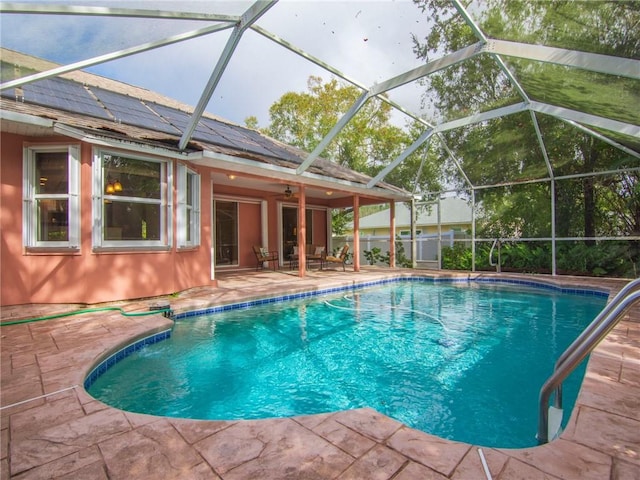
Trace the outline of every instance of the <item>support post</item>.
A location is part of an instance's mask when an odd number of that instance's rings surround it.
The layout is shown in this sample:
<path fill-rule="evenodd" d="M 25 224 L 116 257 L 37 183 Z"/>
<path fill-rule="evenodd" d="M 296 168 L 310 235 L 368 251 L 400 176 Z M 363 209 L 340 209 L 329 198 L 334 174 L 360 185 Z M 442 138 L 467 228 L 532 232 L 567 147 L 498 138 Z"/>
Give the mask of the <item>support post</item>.
<path fill-rule="evenodd" d="M 360 244 L 359 221 L 359 196 L 354 194 L 353 199 L 354 222 L 353 245 L 353 264 L 354 272 L 360 272 Z"/>
<path fill-rule="evenodd" d="M 395 201 L 392 200 L 390 203 L 390 239 L 389 262 L 389 268 L 396 268 L 396 263 L 395 232 L 396 227 L 395 208 Z"/>
<path fill-rule="evenodd" d="M 306 199 L 304 186 L 300 185 L 298 189 L 298 223 L 297 235 L 298 251 L 298 277 L 304 277 L 306 273 Z"/>

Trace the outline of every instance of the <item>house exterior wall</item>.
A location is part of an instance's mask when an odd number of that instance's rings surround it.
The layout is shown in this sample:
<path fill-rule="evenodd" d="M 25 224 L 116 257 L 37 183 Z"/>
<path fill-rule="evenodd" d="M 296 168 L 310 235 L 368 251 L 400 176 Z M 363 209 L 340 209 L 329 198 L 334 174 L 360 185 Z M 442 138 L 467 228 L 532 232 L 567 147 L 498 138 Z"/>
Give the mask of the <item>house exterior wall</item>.
<path fill-rule="evenodd" d="M 178 249 L 176 245 L 177 201 L 176 183 L 178 162 L 173 160 L 172 245 L 162 250 L 128 249 L 97 250 L 93 248 L 92 175 L 93 145 L 73 139 L 57 137 L 36 138 L 3 133 L 0 144 L 0 305 L 10 305 L 36 303 L 72 303 L 91 304 L 116 300 L 149 297 L 168 294 L 203 285 L 216 285 L 217 281 L 212 279 L 213 223 L 213 195 L 222 193 L 230 198 L 250 198 L 251 202 L 239 202 L 238 265 L 230 268 L 240 269 L 255 268 L 256 260 L 251 246 L 262 244 L 262 202 L 267 202 L 266 219 L 269 249 L 277 249 L 279 240 L 278 223 L 278 200 L 263 192 L 211 185 L 211 168 L 192 165 L 188 167 L 200 174 L 200 246 Z M 80 173 L 80 227 L 79 248 L 75 250 L 26 249 L 23 243 L 23 147 L 47 144 L 80 145 L 81 158 Z M 314 210 L 314 242 L 324 246 L 327 236 L 327 210 Z M 223 267 L 215 267 L 214 271 L 221 271 Z"/>
<path fill-rule="evenodd" d="M 360 231 L 361 236 L 376 236 L 389 235 L 390 229 L 388 228 L 361 228 Z M 442 231 L 456 230 L 465 231 L 471 228 L 471 223 L 461 223 L 459 224 L 441 224 Z M 424 234 L 438 234 L 438 225 L 416 225 L 416 230 L 420 231 Z M 398 236 L 402 232 L 410 230 L 410 226 L 396 226 L 396 233 Z"/>
<path fill-rule="evenodd" d="M 130 250 L 95 252 L 92 247 L 92 145 L 81 144 L 80 189 L 80 236 L 79 249 L 71 251 L 57 250 L 27 250 L 23 245 L 23 149 L 24 145 L 55 144 L 67 145 L 81 142 L 58 137 L 51 137 L 35 139 L 3 133 L 0 153 L 1 203 L 0 217 L 2 266 L 0 273 L 1 305 L 36 303 L 96 303 L 118 299 L 146 297 L 167 294 L 197 285 L 216 284 L 211 279 L 210 256 L 210 209 L 203 208 L 201 216 L 201 245 L 197 248 L 178 251 L 174 245 L 163 251 L 136 251 Z M 203 181 L 201 190 L 202 198 L 210 197 L 210 188 Z M 172 227 L 175 232 L 175 214 Z"/>

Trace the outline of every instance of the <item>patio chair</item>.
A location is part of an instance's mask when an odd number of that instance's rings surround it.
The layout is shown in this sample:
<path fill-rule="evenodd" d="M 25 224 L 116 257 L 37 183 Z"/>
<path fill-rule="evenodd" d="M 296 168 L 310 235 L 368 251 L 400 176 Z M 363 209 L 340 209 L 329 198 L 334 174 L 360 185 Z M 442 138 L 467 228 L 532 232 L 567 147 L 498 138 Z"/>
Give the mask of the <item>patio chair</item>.
<path fill-rule="evenodd" d="M 343 271 L 346 271 L 345 264 L 347 259 L 347 255 L 349 248 L 348 244 L 345 244 L 342 248 L 338 256 L 333 256 L 329 255 L 324 258 L 324 262 L 331 263 L 338 263 L 343 265 Z"/>
<path fill-rule="evenodd" d="M 271 262 L 273 266 L 273 270 L 275 271 L 279 260 L 278 251 L 269 251 L 262 247 L 253 245 L 253 250 L 256 257 L 257 263 L 256 270 L 264 268 L 264 262 Z"/>

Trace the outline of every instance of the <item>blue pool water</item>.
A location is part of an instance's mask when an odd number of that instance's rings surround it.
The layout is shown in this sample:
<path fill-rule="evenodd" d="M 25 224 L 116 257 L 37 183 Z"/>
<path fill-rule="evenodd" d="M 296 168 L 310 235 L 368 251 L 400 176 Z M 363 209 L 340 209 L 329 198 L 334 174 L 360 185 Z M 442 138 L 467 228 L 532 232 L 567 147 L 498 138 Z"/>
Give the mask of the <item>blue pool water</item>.
<path fill-rule="evenodd" d="M 536 445 L 538 392 L 560 354 L 605 305 L 606 297 L 562 294 L 534 288 L 488 285 L 402 282 L 322 297 L 259 306 L 178 320 L 169 339 L 144 347 L 115 364 L 93 382 L 89 390 L 94 397 L 123 410 L 159 415 L 199 419 L 250 419 L 320 413 L 368 406 L 417 429 L 445 438 L 487 446 L 523 447 Z M 564 385 L 565 422 L 577 395 L 584 371 L 585 363 Z"/>

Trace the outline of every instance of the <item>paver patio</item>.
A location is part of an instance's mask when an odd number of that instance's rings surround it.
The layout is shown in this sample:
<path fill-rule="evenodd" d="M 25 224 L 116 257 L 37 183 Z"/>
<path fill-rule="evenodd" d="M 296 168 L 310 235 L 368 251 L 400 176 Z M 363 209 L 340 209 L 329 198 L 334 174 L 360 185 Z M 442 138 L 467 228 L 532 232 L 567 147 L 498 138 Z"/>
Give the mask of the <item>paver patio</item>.
<path fill-rule="evenodd" d="M 86 375 L 99 360 L 134 340 L 171 327 L 172 321 L 160 315 L 125 317 L 116 312 L 99 312 L 65 317 L 33 323 L 1 327 L 1 449 L 0 478 L 25 479 L 173 479 L 435 479 L 486 479 L 477 446 L 449 441 L 412 429 L 369 408 L 292 418 L 238 421 L 200 421 L 157 417 L 120 411 L 95 400 L 82 388 Z M 524 449 L 481 448 L 494 479 L 640 479 L 640 308 L 637 304 L 591 355 L 585 379 L 568 426 L 560 439 L 543 446 Z M 303 280 L 287 272 L 263 272 L 222 277 L 219 288 L 196 288 L 168 298 L 174 311 L 178 312 L 278 294 L 353 284 L 412 272 L 383 269 L 364 269 L 359 273 L 336 271 L 310 272 Z M 30 305 L 2 308 L 3 322 L 73 310 L 79 306 Z M 537 277 L 545 281 L 584 286 L 590 285 L 608 288 L 614 295 L 626 282 L 601 279 Z M 158 298 L 118 304 L 128 311 L 147 310 Z"/>

